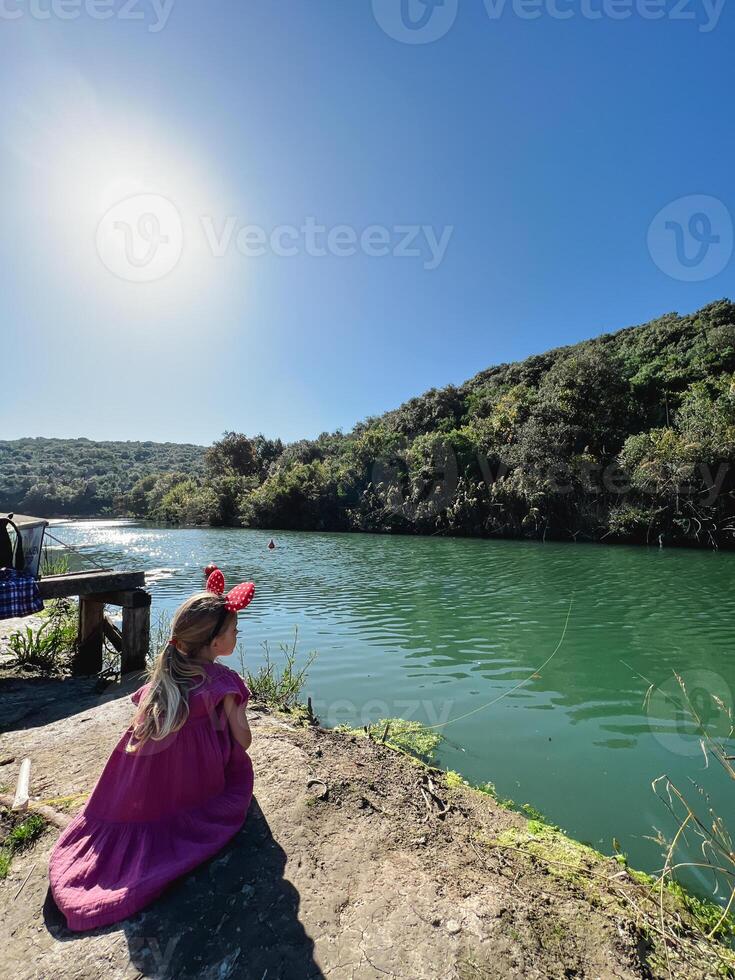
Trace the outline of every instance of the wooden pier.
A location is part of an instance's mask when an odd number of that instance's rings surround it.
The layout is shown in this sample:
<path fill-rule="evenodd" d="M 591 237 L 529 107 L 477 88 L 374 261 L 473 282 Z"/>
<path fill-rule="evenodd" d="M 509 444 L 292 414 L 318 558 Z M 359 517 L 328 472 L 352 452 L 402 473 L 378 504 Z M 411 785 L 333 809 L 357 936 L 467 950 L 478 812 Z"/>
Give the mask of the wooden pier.
<path fill-rule="evenodd" d="M 41 597 L 46 600 L 79 596 L 79 645 L 72 667 L 74 675 L 91 675 L 101 671 L 103 664 L 103 644 L 106 637 L 121 656 L 121 675 L 145 669 L 150 640 L 150 618 L 151 596 L 143 587 L 145 583 L 145 572 L 100 571 L 50 575 L 38 581 Z M 122 630 L 118 629 L 105 615 L 105 604 L 122 607 Z"/>

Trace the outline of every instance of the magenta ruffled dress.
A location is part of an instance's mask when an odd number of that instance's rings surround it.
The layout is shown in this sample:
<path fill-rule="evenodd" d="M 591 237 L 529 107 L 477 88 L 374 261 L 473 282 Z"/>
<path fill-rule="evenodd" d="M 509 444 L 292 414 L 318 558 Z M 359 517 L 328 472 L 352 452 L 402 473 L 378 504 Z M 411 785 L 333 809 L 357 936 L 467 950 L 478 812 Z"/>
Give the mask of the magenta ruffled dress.
<path fill-rule="evenodd" d="M 51 855 L 49 873 L 52 894 L 70 929 L 80 931 L 108 925 L 133 915 L 154 900 L 169 884 L 218 852 L 243 826 L 252 797 L 254 776 L 250 757 L 232 737 L 222 703 L 226 694 L 233 694 L 240 704 L 246 704 L 251 694 L 241 678 L 231 669 L 215 663 L 205 665 L 208 681 L 189 692 L 189 716 L 183 727 L 163 740 L 143 742 L 133 754 L 125 751 L 132 732 L 128 729 L 113 752 L 86 805 L 62 833 Z M 137 705 L 148 685 L 131 695 Z"/>

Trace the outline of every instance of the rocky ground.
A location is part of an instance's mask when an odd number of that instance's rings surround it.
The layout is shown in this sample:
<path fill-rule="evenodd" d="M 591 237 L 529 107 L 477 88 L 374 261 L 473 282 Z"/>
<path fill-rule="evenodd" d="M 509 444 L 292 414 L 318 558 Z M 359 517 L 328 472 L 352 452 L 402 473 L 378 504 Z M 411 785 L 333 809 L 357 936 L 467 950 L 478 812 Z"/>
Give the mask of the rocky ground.
<path fill-rule="evenodd" d="M 15 856 L 7 879 L 0 886 L 3 941 L 0 950 L 0 977 L 20 980 L 60 978 L 201 978 L 374 980 L 390 977 L 424 980 L 478 980 L 482 978 L 580 978 L 711 977 L 725 975 L 715 947 L 662 944 L 655 922 L 642 913 L 646 891 L 617 863 L 571 844 L 544 853 L 528 846 L 544 841 L 542 829 L 487 797 L 372 740 L 300 725 L 262 710 L 251 710 L 256 795 L 243 830 L 219 856 L 179 882 L 147 910 L 118 925 L 81 935 L 69 933 L 47 890 L 47 858 L 59 831 L 50 825 L 34 848 Z M 93 786 L 108 754 L 131 719 L 131 683 L 102 688 L 93 681 L 20 678 L 1 674 L 0 781 L 4 793 L 12 792 L 22 758 L 32 758 L 31 797 L 72 813 Z"/>

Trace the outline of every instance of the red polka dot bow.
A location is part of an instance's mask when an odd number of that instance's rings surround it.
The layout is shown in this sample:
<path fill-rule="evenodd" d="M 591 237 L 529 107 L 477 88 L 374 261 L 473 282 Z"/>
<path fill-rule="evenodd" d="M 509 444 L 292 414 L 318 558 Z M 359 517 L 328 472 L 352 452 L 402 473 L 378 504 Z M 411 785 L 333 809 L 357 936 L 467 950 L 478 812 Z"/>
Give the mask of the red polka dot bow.
<path fill-rule="evenodd" d="M 225 608 L 230 612 L 236 612 L 246 607 L 253 600 L 255 589 L 254 582 L 245 582 L 237 585 L 228 592 L 226 596 Z M 225 586 L 225 580 L 222 572 L 215 565 L 210 565 L 204 570 L 208 576 L 206 584 L 207 591 L 220 595 L 224 594 Z"/>

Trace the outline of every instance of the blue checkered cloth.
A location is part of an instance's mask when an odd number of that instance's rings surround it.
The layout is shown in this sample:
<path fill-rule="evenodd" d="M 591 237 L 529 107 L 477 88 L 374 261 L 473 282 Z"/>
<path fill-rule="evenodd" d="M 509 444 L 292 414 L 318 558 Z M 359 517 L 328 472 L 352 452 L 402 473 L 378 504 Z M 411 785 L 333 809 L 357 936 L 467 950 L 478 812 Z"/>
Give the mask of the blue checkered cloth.
<path fill-rule="evenodd" d="M 21 617 L 37 613 L 43 609 L 43 601 L 40 596 L 37 581 L 32 575 L 6 567 L 0 569 L 0 620 Z"/>

